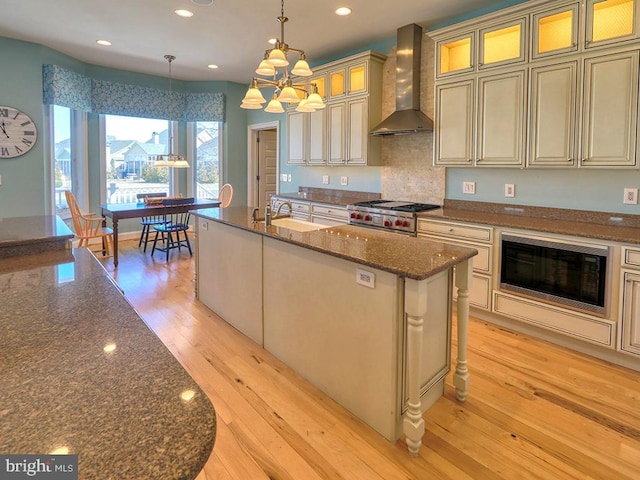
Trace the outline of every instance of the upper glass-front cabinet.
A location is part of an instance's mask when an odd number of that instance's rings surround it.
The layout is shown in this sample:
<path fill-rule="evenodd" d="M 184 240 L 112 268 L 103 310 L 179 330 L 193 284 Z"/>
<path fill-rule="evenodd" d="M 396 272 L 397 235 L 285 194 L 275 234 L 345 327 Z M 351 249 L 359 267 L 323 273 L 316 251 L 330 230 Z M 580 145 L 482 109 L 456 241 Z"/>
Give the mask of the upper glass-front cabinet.
<path fill-rule="evenodd" d="M 635 38 L 638 36 L 637 0 L 588 0 L 587 5 L 587 17 L 585 47 L 588 48 L 601 44 L 605 44 Z"/>
<path fill-rule="evenodd" d="M 472 60 L 474 53 L 474 36 L 472 32 L 468 34 L 451 39 L 448 39 L 438 43 L 437 50 L 437 66 L 437 75 L 442 76 L 454 73 L 462 73 L 472 71 L 474 67 Z"/>
<path fill-rule="evenodd" d="M 538 58 L 546 56 L 577 51 L 578 45 L 578 28 L 579 6 L 578 2 L 563 7 L 546 11 L 533 15 L 532 24 L 532 58 Z"/>
<path fill-rule="evenodd" d="M 524 18 L 519 21 L 479 30 L 479 62 L 478 66 L 480 69 L 493 66 L 524 61 L 525 57 L 526 20 Z"/>

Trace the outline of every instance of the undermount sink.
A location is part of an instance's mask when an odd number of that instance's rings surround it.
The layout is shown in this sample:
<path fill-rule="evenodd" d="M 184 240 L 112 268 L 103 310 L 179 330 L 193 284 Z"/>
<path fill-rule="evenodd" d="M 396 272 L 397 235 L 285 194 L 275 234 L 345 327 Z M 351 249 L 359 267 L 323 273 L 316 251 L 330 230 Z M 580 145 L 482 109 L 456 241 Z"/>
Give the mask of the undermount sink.
<path fill-rule="evenodd" d="M 318 230 L 322 228 L 327 228 L 323 225 L 317 224 L 307 221 L 294 219 L 289 217 L 274 219 L 271 222 L 273 226 L 285 228 L 301 232 L 305 232 L 309 231 Z"/>

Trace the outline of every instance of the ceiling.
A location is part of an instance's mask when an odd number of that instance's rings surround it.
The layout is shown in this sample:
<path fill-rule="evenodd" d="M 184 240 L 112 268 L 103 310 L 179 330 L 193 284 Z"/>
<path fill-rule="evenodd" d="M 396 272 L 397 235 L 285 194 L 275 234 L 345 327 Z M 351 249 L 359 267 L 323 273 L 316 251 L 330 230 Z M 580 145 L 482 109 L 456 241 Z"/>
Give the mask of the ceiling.
<path fill-rule="evenodd" d="M 130 71 L 167 77 L 169 69 L 164 54 L 176 55 L 176 60 L 172 64 L 172 78 L 191 81 L 208 81 L 223 80 L 248 83 L 269 44 L 267 39 L 281 36 L 277 19 L 282 3 L 278 0 L 118 0 L 2 0 L 2 13 L 0 17 L 0 36 L 18 39 L 43 45 L 87 63 Z M 285 41 L 292 47 L 305 50 L 310 65 L 375 42 L 395 37 L 398 28 L 410 23 L 426 26 L 491 5 L 505 4 L 503 0 L 395 0 L 391 2 L 379 0 L 286 0 L 285 14 L 289 19 L 285 27 Z M 352 14 L 345 17 L 336 16 L 334 11 L 339 5 L 352 8 Z M 194 12 L 191 18 L 179 18 L 173 11 L 180 8 Z M 95 43 L 101 38 L 113 44 L 106 48 Z M 207 68 L 207 64 L 218 64 L 217 70 Z"/>

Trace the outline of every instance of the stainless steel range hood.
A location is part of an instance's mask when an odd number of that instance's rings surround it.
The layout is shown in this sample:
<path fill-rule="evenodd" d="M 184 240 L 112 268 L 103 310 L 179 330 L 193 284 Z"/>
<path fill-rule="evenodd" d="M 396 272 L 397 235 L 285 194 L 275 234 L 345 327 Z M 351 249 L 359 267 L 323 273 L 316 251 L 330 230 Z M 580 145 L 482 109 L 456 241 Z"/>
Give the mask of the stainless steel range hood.
<path fill-rule="evenodd" d="M 396 111 L 384 120 L 371 131 L 370 135 L 378 136 L 393 135 L 400 135 L 433 131 L 433 121 L 420 111 L 420 73 L 422 34 L 422 28 L 415 24 L 410 24 L 398 29 L 397 37 L 396 98 Z"/>

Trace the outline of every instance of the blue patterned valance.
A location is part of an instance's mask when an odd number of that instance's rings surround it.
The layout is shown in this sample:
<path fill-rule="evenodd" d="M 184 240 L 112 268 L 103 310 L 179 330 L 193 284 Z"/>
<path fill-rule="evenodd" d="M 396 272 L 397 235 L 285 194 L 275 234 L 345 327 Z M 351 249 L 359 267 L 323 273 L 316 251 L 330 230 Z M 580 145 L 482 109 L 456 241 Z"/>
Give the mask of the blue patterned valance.
<path fill-rule="evenodd" d="M 79 110 L 101 114 L 108 114 L 182 121 L 224 121 L 225 115 L 224 95 L 220 93 L 186 93 L 93 79 L 54 65 L 44 65 L 43 100 L 45 104 L 56 104 Z"/>
<path fill-rule="evenodd" d="M 60 67 L 56 65 L 43 65 L 43 100 L 45 104 L 54 104 L 85 112 L 90 112 L 92 108 L 92 93 L 91 79 L 83 75 Z"/>

